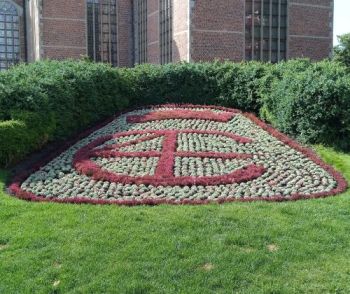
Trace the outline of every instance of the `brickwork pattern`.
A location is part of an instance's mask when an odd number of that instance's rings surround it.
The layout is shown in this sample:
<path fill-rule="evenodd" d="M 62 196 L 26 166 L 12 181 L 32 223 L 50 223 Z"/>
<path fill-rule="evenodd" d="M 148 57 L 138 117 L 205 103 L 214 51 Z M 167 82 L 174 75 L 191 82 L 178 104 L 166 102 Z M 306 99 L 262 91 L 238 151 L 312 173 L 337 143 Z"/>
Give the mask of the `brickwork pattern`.
<path fill-rule="evenodd" d="M 81 58 L 81 56 L 87 54 L 86 31 L 86 0 L 74 0 L 76 1 L 64 0 L 57 1 L 51 0 L 44 0 L 42 3 L 41 31 L 42 43 L 42 58 L 58 59 L 71 58 Z"/>
<path fill-rule="evenodd" d="M 193 61 L 210 61 L 215 59 L 239 61 L 244 59 L 244 0 L 219 0 L 215 1 L 205 0 L 196 0 L 192 11 L 191 28 L 191 57 Z"/>
<path fill-rule="evenodd" d="M 243 54 L 243 50 L 244 38 L 243 34 L 234 34 L 218 32 L 192 32 L 192 44 L 193 44 L 191 56 L 193 61 L 203 61 L 224 60 L 240 61 L 244 59 Z"/>
<path fill-rule="evenodd" d="M 185 60 L 194 61 L 210 61 L 216 59 L 239 61 L 245 59 L 244 52 L 245 43 L 244 32 L 245 0 L 185 0 L 181 1 L 173 0 L 173 62 Z M 87 54 L 86 25 L 86 0 L 62 0 L 58 1 L 50 0 L 40 0 L 40 46 L 41 58 L 61 59 L 68 58 L 79 58 Z M 308 57 L 314 60 L 318 60 L 328 57 L 332 49 L 333 11 L 334 0 L 289 0 L 288 44 L 287 53 L 289 58 Z M 118 58 L 119 66 L 130 66 L 134 65 L 133 22 L 133 0 L 118 0 Z M 148 43 L 148 63 L 160 63 L 159 32 L 159 0 L 148 0 L 148 27 L 147 31 Z M 20 20 L 21 59 L 26 60 L 24 13 Z M 18 5 L 23 6 L 23 0 L 14 0 Z M 192 2 L 191 9 L 187 6 Z"/>
<path fill-rule="evenodd" d="M 315 60 L 320 60 L 328 57 L 332 51 L 333 27 L 333 0 L 292 0 L 289 5 L 289 27 L 288 58 L 306 57 Z"/>

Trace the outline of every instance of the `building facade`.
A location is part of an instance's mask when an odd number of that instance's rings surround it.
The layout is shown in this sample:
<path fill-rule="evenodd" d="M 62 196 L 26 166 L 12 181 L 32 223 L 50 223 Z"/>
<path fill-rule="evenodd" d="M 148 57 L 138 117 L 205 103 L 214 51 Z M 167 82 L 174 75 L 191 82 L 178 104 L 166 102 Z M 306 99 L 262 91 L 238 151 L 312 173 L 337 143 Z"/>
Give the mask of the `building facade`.
<path fill-rule="evenodd" d="M 43 59 L 81 58 L 87 56 L 96 61 L 108 62 L 116 66 L 130 66 L 141 63 L 154 63 L 161 64 L 180 61 L 210 61 L 215 59 L 239 61 L 246 60 L 258 60 L 276 62 L 287 59 L 302 57 L 318 60 L 328 57 L 332 51 L 333 27 L 333 0 L 113 0 L 0 0 L 0 70 L 6 69 L 12 65 L 21 61 L 33 61 Z"/>

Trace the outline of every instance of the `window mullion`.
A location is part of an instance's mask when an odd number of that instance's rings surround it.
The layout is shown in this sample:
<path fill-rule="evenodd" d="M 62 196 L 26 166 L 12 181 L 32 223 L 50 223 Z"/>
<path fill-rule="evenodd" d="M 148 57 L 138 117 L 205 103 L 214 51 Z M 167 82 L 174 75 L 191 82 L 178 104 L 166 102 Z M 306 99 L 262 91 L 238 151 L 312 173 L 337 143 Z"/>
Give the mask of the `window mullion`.
<path fill-rule="evenodd" d="M 13 64 L 17 63 L 15 61 L 15 52 L 14 50 L 15 46 L 15 42 L 14 27 L 14 18 L 12 15 L 11 27 L 12 43 L 12 64 Z"/>
<path fill-rule="evenodd" d="M 109 54 L 108 59 L 111 64 L 112 62 L 112 58 L 111 41 L 111 1 L 113 0 L 108 0 L 109 13 L 108 16 L 108 26 L 109 24 L 108 33 L 108 48 L 109 46 L 108 51 L 109 51 L 108 56 Z"/>
<path fill-rule="evenodd" d="M 103 42 L 104 44 L 103 35 L 103 16 L 104 0 L 101 0 L 100 5 L 99 3 L 100 12 L 99 10 L 100 16 L 100 20 L 99 24 L 100 34 L 99 51 L 100 59 L 101 62 L 104 62 L 104 56 L 103 49 L 104 51 Z"/>
<path fill-rule="evenodd" d="M 277 52 L 278 56 L 277 60 L 279 63 L 280 59 L 280 54 L 281 50 L 280 46 L 281 40 L 281 0 L 278 0 L 278 36 L 277 47 L 278 45 Z"/>
<path fill-rule="evenodd" d="M 252 52 L 252 60 L 256 59 L 254 57 L 255 49 L 254 51 L 255 45 L 255 17 L 254 0 L 252 0 L 252 25 L 251 23 L 252 27 L 252 50 L 251 48 Z"/>
<path fill-rule="evenodd" d="M 167 5 L 168 3 L 167 12 L 167 20 L 168 24 L 167 29 L 167 47 L 168 51 L 167 58 L 167 62 L 170 62 L 170 51 L 171 53 L 170 46 L 170 33 L 171 25 L 170 21 L 171 23 L 170 16 L 170 0 L 166 0 L 168 1 Z"/>
<path fill-rule="evenodd" d="M 141 28 L 141 34 L 140 38 L 141 42 L 141 58 L 142 64 L 144 61 L 144 50 L 145 46 L 144 33 L 144 12 L 145 14 L 144 8 L 144 4 L 145 4 L 143 0 L 140 1 L 141 7 L 141 24 L 140 22 Z"/>
<path fill-rule="evenodd" d="M 264 10 L 264 0 L 261 0 L 261 6 L 260 23 L 261 21 L 260 28 L 260 40 L 261 38 L 260 43 L 260 60 L 263 60 L 263 44 L 264 40 L 263 35 L 263 26 Z"/>
<path fill-rule="evenodd" d="M 92 22 L 93 28 L 93 37 L 92 35 L 93 43 L 93 51 L 94 61 L 96 61 L 97 60 L 96 55 L 96 13 L 95 0 L 92 4 L 92 12 L 93 10 L 92 14 L 93 18 Z"/>
<path fill-rule="evenodd" d="M 169 38 L 168 36 L 169 42 L 169 62 L 172 62 L 172 0 L 169 0 L 169 33 L 168 31 Z"/>
<path fill-rule="evenodd" d="M 9 67 L 8 56 L 8 52 L 7 50 L 8 46 L 7 29 L 7 25 L 6 14 L 3 16 L 5 17 L 4 24 L 5 41 L 5 45 L 4 50 L 6 65 L 5 66 L 7 70 Z"/>
<path fill-rule="evenodd" d="M 142 0 L 137 0 L 138 10 L 138 14 L 139 18 L 138 23 L 138 35 L 139 53 L 138 55 L 139 61 L 140 64 L 142 60 L 142 52 L 143 48 L 142 33 L 143 28 L 142 25 L 142 11 L 143 7 L 142 4 Z"/>
<path fill-rule="evenodd" d="M 273 12 L 273 0 L 270 0 L 270 18 L 269 23 L 270 21 L 269 26 L 269 60 L 271 63 L 272 59 L 272 30 L 273 22 L 272 24 L 273 18 L 272 14 Z"/>

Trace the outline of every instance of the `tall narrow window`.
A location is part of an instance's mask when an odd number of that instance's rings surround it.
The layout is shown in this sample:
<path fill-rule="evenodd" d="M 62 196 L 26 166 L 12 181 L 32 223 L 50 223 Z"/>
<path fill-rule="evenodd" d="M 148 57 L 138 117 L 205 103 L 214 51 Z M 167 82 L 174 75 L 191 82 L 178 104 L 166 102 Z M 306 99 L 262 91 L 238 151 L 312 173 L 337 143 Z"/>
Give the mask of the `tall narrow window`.
<path fill-rule="evenodd" d="M 88 56 L 93 60 L 97 62 L 105 62 L 110 63 L 114 66 L 118 66 L 117 45 L 117 9 L 116 0 L 87 0 L 87 27 L 88 49 Z"/>
<path fill-rule="evenodd" d="M 246 60 L 256 60 L 276 62 L 286 59 L 287 35 L 287 0 L 246 0 L 246 12 L 245 10 L 246 18 Z"/>
<path fill-rule="evenodd" d="M 140 63 L 139 64 L 147 62 L 147 12 L 147 0 L 135 0 L 135 10 L 136 8 L 135 19 L 136 23 L 135 24 L 135 59 L 136 63 Z"/>
<path fill-rule="evenodd" d="M 160 58 L 161 64 L 165 64 L 171 62 L 172 60 L 172 0 L 160 0 L 159 4 L 160 10 L 160 18 L 159 16 L 160 24 L 159 26 L 160 30 Z"/>
<path fill-rule="evenodd" d="M 18 10 L 17 6 L 10 1 L 0 1 L 0 70 L 5 70 L 19 62 L 20 58 L 20 53 L 19 30 L 19 19 Z"/>

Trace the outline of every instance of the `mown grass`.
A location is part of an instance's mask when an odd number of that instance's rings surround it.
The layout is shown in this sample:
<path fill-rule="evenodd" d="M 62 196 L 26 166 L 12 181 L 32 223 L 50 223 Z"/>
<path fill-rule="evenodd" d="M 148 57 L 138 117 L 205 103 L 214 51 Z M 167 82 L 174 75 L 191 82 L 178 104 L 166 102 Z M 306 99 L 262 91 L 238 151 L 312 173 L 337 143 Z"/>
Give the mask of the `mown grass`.
<path fill-rule="evenodd" d="M 241 203 L 201 206 L 185 206 L 129 207 L 27 203 L 8 196 L 1 189 L 8 173 L 1 171 L 0 179 L 0 293 L 202 293 L 350 293 L 350 192 L 326 199 L 301 201 L 290 203 Z M 350 182 L 350 156 L 324 147 L 315 147 L 322 157 L 342 172 Z"/>

